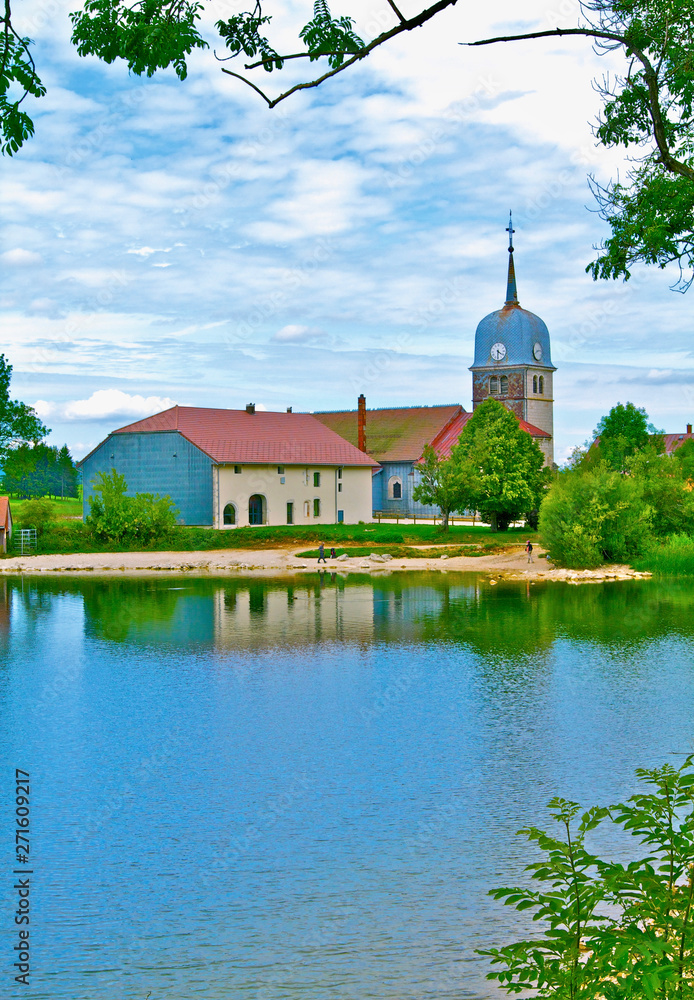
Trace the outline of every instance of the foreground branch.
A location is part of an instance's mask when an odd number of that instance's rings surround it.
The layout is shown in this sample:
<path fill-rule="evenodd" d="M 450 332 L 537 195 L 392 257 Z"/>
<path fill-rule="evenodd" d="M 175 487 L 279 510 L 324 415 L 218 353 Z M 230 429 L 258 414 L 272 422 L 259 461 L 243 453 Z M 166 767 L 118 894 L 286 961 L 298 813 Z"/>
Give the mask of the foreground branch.
<path fill-rule="evenodd" d="M 694 168 L 674 157 L 669 147 L 660 100 L 658 74 L 646 54 L 638 48 L 624 35 L 618 33 L 589 28 L 557 28 L 549 30 L 502 36 L 459 44 L 472 47 L 512 41 L 551 37 L 561 37 L 565 35 L 576 35 L 614 42 L 624 47 L 628 54 L 633 54 L 642 64 L 648 91 L 648 104 L 653 130 L 653 135 L 658 149 L 660 161 L 669 172 L 678 174 L 694 182 Z"/>
<path fill-rule="evenodd" d="M 438 0 L 438 2 L 411 18 L 402 20 L 394 27 L 378 36 L 338 67 L 333 68 L 315 80 L 295 85 L 274 99 L 270 98 L 246 77 L 222 67 L 222 72 L 239 79 L 246 83 L 264 99 L 271 109 L 297 91 L 314 88 L 365 57 L 376 48 L 397 35 L 421 26 L 445 9 L 455 5 L 458 0 Z M 394 4 L 390 4 L 397 14 L 402 18 Z"/>

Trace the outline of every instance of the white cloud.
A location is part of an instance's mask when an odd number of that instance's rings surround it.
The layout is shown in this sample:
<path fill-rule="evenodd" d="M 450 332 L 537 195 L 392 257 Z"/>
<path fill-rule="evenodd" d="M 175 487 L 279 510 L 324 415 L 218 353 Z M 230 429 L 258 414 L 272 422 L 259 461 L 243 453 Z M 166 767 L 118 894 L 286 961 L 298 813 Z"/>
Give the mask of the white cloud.
<path fill-rule="evenodd" d="M 325 332 L 319 329 L 314 329 L 301 325 L 289 324 L 277 331 L 271 338 L 273 342 L 288 343 L 304 343 L 317 340 L 326 336 Z"/>
<path fill-rule="evenodd" d="M 34 408 L 41 419 L 58 418 L 67 421 L 96 421 L 117 419 L 140 419 L 176 405 L 174 400 L 167 397 L 134 395 L 116 389 L 96 390 L 88 399 L 75 400 L 60 404 L 37 399 Z"/>
<path fill-rule="evenodd" d="M 3 252 L 0 256 L 0 260 L 4 264 L 22 267 L 38 265 L 42 263 L 42 257 L 38 253 L 21 248 L 17 248 Z"/>
<path fill-rule="evenodd" d="M 162 248 L 154 248 L 146 246 L 136 249 L 128 249 L 126 253 L 146 257 L 159 252 L 167 253 L 171 251 L 172 247 Z"/>

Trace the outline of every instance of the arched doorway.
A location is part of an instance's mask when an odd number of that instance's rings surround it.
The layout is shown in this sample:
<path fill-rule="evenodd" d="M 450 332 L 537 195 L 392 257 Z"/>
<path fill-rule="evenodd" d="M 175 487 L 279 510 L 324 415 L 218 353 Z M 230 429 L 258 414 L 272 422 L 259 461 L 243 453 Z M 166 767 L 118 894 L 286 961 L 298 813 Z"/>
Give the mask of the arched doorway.
<path fill-rule="evenodd" d="M 249 524 L 254 525 L 262 525 L 265 520 L 264 514 L 265 500 L 262 495 L 256 494 L 249 497 Z"/>
<path fill-rule="evenodd" d="M 225 526 L 232 525 L 236 525 L 236 511 L 234 506 L 231 502 L 225 506 L 223 513 L 223 523 Z"/>

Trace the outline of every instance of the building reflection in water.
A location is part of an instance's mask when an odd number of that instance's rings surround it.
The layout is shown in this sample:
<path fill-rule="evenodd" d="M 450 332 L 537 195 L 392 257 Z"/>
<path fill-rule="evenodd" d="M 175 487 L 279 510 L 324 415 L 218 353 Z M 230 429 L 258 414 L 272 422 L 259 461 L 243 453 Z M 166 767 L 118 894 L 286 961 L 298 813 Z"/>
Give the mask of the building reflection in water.
<path fill-rule="evenodd" d="M 215 646 L 220 649 L 260 649 L 274 646 L 299 647 L 326 641 L 343 641 L 370 644 L 374 638 L 374 591 L 370 584 L 346 586 L 336 585 L 336 581 L 323 579 L 319 585 L 287 584 L 277 589 L 268 588 L 263 582 L 248 582 L 245 587 L 219 587 L 213 595 Z"/>

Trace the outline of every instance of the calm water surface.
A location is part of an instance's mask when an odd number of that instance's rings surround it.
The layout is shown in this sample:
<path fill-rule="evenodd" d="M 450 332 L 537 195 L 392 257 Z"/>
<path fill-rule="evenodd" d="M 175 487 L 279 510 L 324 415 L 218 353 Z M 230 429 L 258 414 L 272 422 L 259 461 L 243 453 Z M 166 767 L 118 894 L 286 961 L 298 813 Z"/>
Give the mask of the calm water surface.
<path fill-rule="evenodd" d="M 1 867 L 0 989 L 33 1000 L 227 1000 L 339 1000 L 497 997 L 475 948 L 508 943 L 520 931 L 519 916 L 487 898 L 487 889 L 518 880 L 531 855 L 516 830 L 527 823 L 546 824 L 545 802 L 556 793 L 589 804 L 612 802 L 632 792 L 634 767 L 657 765 L 694 747 L 694 584 L 648 582 L 586 586 L 490 584 L 468 576 L 403 574 L 375 579 L 312 578 L 290 585 L 279 581 L 190 579 L 0 581 Z M 15 766 L 32 774 L 32 986 L 13 988 L 12 796 Z M 605 832 L 599 847 L 620 852 Z"/>

